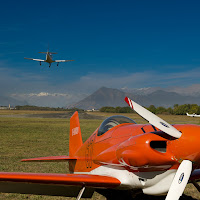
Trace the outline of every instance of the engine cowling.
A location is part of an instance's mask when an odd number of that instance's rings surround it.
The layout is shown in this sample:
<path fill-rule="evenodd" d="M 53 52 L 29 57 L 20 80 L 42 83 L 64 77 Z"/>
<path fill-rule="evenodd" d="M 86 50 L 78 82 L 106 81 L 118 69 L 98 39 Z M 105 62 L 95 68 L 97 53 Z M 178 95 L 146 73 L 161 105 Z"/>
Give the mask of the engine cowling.
<path fill-rule="evenodd" d="M 167 148 L 167 144 L 168 140 L 160 136 L 153 133 L 147 133 L 142 135 L 134 136 L 125 141 L 121 144 L 118 147 L 116 151 L 116 156 L 120 163 L 125 164 L 128 166 L 139 168 L 153 167 L 154 168 L 169 168 L 174 164 L 177 162 L 177 161 L 174 156 Z"/>

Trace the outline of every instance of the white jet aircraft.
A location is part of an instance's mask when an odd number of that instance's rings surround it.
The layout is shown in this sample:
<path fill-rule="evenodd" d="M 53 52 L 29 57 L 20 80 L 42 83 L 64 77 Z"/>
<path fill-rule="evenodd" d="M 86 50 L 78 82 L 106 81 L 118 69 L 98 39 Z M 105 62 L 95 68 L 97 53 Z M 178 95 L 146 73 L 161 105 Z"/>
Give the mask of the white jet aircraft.
<path fill-rule="evenodd" d="M 194 117 L 200 117 L 200 115 L 198 115 L 194 113 L 192 114 L 187 113 L 186 112 L 187 116 Z"/>
<path fill-rule="evenodd" d="M 41 64 L 41 62 L 45 62 L 49 63 L 49 69 L 51 67 L 51 63 L 56 62 L 57 63 L 57 67 L 58 66 L 60 62 L 64 62 L 75 61 L 73 60 L 53 60 L 52 54 L 58 54 L 54 52 L 50 52 L 48 51 L 46 52 L 37 52 L 40 53 L 46 54 L 46 60 L 39 59 L 27 58 L 26 57 L 23 59 L 27 59 L 36 61 L 40 62 L 40 66 Z"/>

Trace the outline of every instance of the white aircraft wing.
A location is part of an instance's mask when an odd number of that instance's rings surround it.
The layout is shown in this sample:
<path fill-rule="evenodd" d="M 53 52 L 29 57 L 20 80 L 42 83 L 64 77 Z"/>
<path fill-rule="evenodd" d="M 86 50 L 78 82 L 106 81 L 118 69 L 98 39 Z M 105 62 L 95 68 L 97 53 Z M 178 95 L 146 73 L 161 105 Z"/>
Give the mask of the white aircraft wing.
<path fill-rule="evenodd" d="M 56 60 L 53 62 L 58 62 L 56 63 L 62 62 L 66 62 L 75 61 L 73 60 Z"/>
<path fill-rule="evenodd" d="M 47 62 L 45 60 L 39 59 L 27 58 L 26 57 L 23 59 L 34 60 L 34 61 Z"/>

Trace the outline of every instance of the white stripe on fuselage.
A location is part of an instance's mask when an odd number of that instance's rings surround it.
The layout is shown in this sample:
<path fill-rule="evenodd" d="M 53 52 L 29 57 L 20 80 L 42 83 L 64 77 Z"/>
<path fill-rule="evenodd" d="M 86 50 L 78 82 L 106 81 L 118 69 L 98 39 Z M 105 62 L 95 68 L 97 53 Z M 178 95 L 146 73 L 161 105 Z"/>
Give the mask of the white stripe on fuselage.
<path fill-rule="evenodd" d="M 159 171 L 149 172 L 130 172 L 121 167 L 107 166 L 101 166 L 89 172 L 90 175 L 91 174 L 114 177 L 117 178 L 121 183 L 121 185 L 117 188 L 120 189 L 142 189 L 144 194 L 155 195 L 159 195 L 166 194 L 168 191 L 175 175 L 176 171 L 176 170 Z M 89 173 L 88 172 L 76 172 L 76 174 L 88 174 Z"/>

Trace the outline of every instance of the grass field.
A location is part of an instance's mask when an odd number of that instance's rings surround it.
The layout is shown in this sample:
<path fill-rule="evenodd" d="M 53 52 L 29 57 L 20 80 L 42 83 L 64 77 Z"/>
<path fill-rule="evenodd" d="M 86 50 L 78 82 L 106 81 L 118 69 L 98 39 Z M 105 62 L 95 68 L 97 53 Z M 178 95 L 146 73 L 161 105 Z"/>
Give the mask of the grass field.
<path fill-rule="evenodd" d="M 13 111 L 0 111 L 0 157 L 0 171 L 9 171 L 14 172 L 21 171 L 25 172 L 66 173 L 68 172 L 68 164 L 63 162 L 59 163 L 23 163 L 19 161 L 22 159 L 27 158 L 47 156 L 68 155 L 68 147 L 69 119 L 47 118 L 20 118 L 15 116 L 27 114 L 34 114 L 53 113 L 55 112 L 33 111 Z M 90 136 L 97 127 L 101 124 L 102 120 L 96 119 L 81 119 L 80 121 L 83 140 L 84 141 Z M 0 194 L 0 199 L 28 199 L 35 200 L 39 199 L 44 200 L 72 199 L 73 198 L 59 197 L 54 197 L 31 195 L 9 194 Z M 177 123 L 181 123 L 200 124 L 200 119 L 196 118 L 191 118 L 184 116 L 177 116 L 163 115 L 162 118 L 172 124 Z M 190 195 L 196 199 L 200 199 L 195 187 L 189 184 L 184 194 Z M 133 119 L 138 123 L 146 123 L 142 118 L 135 114 L 127 114 L 127 116 Z M 104 113 L 96 112 L 91 114 L 106 117 L 113 115 Z M 104 199 L 106 198 L 96 194 L 93 199 Z M 11 117 L 5 117 L 9 115 Z"/>

